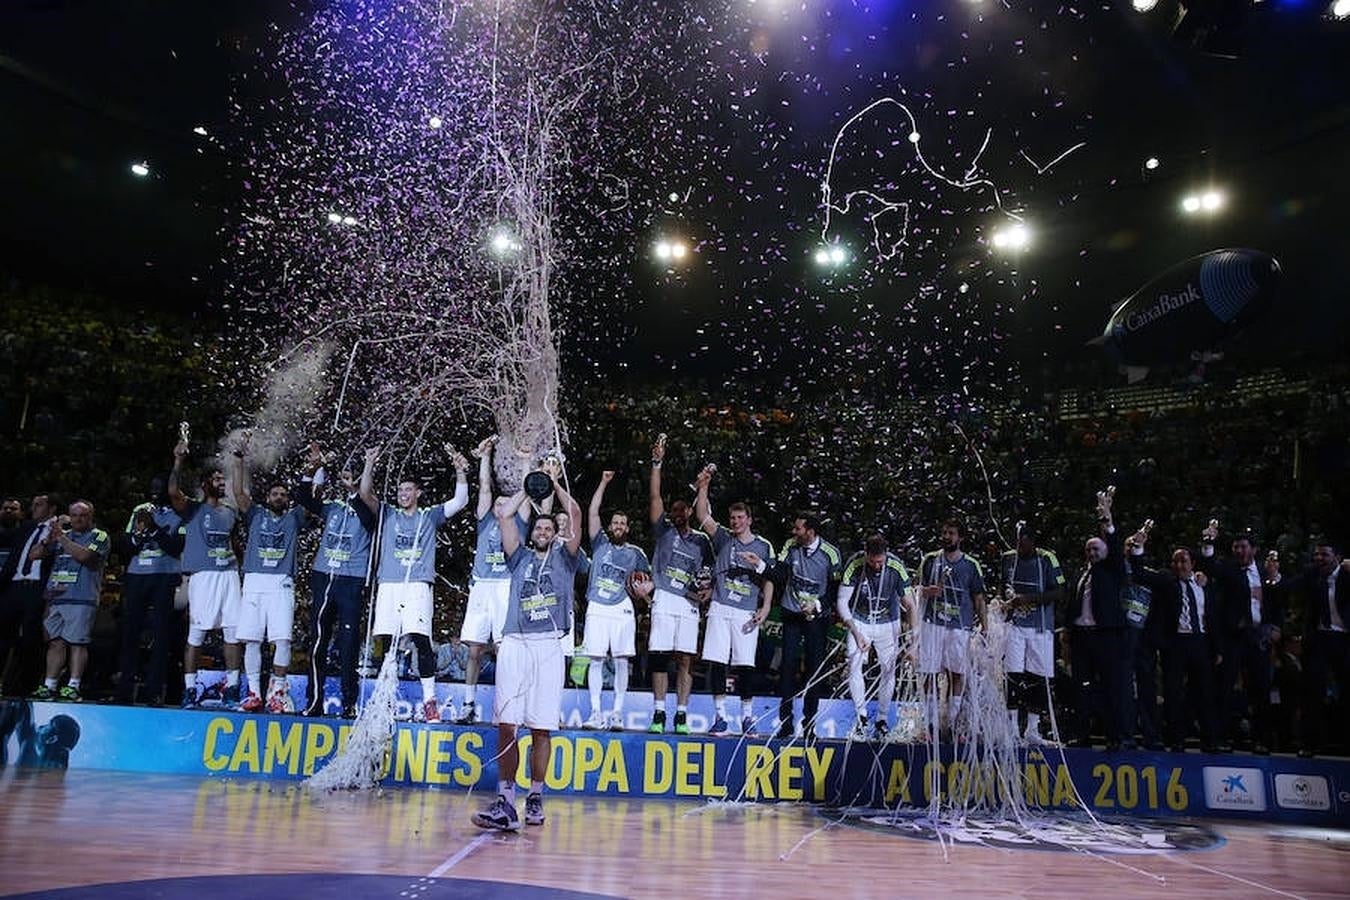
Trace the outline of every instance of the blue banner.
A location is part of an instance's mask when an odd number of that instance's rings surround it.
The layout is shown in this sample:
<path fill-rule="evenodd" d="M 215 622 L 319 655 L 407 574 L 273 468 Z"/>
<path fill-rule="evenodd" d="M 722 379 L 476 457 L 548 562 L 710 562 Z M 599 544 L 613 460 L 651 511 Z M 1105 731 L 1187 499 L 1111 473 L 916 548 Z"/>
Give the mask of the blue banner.
<path fill-rule="evenodd" d="M 936 792 L 949 799 L 990 797 L 999 788 L 991 772 L 971 769 L 945 752 L 935 759 L 922 744 L 870 745 L 823 739 L 812 744 L 751 739 L 564 731 L 553 735 L 547 786 L 552 791 L 606 796 L 811 802 L 853 806 L 926 807 Z M 314 773 L 344 745 L 352 727 L 347 721 L 220 712 L 7 701 L 0 703 L 0 762 L 31 766 L 86 768 L 174 774 L 299 779 Z M 1105 754 L 1086 750 L 1028 750 L 1019 760 L 1019 773 L 1028 805 L 1065 811 L 1084 805 L 1105 815 L 1225 817 L 1343 827 L 1350 826 L 1350 762 L 1279 757 L 1150 753 Z M 402 786 L 494 789 L 497 781 L 496 728 L 419 725 L 399 724 L 386 764 L 386 783 Z M 530 740 L 527 734 L 518 741 L 525 761 Z M 517 783 L 528 786 L 522 771 Z"/>

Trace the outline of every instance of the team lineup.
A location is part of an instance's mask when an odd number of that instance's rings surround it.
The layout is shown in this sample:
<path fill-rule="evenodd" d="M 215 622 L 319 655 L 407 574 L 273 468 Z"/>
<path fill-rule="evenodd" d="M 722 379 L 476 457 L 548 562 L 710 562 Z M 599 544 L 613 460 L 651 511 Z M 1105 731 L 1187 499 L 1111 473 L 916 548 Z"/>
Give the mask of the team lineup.
<path fill-rule="evenodd" d="M 519 769 L 517 729 L 531 732 L 526 824 L 543 823 L 542 786 L 550 754 L 549 734 L 560 727 L 567 658 L 579 651 L 588 658 L 589 728 L 620 730 L 638 638 L 639 610 L 651 612 L 646 651 L 655 703 L 650 732 L 688 734 L 694 660 L 706 665 L 715 709 L 709 735 L 750 735 L 759 730 L 750 706 L 757 682 L 760 630 L 776 603 L 781 632 L 778 723 L 766 736 L 811 741 L 836 652 L 827 631 L 835 619 L 843 626 L 847 692 L 856 713 L 851 740 L 878 741 L 899 737 L 892 714 L 902 658 L 920 677 L 929 740 L 950 739 L 961 718 L 972 637 L 987 619 L 986 588 L 980 563 L 963 553 L 961 524 L 943 522 L 941 548 L 924 556 L 914 575 L 878 532 L 851 556 L 821 536 L 822 522 L 809 510 L 793 515 L 790 538 L 777 550 L 755 531 L 752 509 L 742 501 L 728 503 L 723 524 L 709 497 L 717 466 L 706 464 L 693 480 L 693 504 L 677 490 L 667 504 L 662 474 L 667 440 L 663 434 L 652 445 L 647 516 L 653 542 L 650 555 L 630 541 L 629 515 L 620 509 L 601 516 L 614 471 L 603 471 L 583 517 L 556 458 L 545 459 L 512 497 L 493 491 L 494 437 L 477 446 L 476 543 L 460 638 L 470 648 L 456 724 L 497 723 L 501 772 Z M 248 712 L 294 712 L 287 675 L 291 664 L 300 536 L 311 528 L 321 531 L 310 574 L 313 632 L 304 716 L 323 715 L 326 660 L 336 650 L 343 717 L 356 718 L 366 587 L 375 584 L 368 634 L 409 645 L 423 696 L 413 718 L 441 723 L 432 635 L 438 531 L 469 506 L 468 457 L 447 447 L 457 478 L 451 499 L 426 504 L 420 480 L 401 476 L 388 503 L 374 489 L 380 448 L 367 449 L 360 473 L 344 468 L 331 488 L 321 447 L 309 445 L 298 485 L 270 481 L 254 500 L 246 433 L 200 481 L 196 498 L 184 483 L 188 444 L 180 439 L 162 503 L 138 506 L 128 526 L 128 590 L 170 595 L 185 576 L 190 626 L 184 660 L 184 708 L 217 702 Z M 1024 711 L 1027 743 L 1040 743 L 1039 713 L 1048 703 L 1054 656 L 1054 604 L 1063 594 L 1064 577 L 1053 554 L 1037 547 L 1031 529 L 1021 529 L 1018 548 L 1003 555 L 1009 714 L 1014 732 Z M 94 576 L 108 552 L 108 536 L 93 526 L 90 506 L 56 569 Z M 47 675 L 64 664 L 51 653 L 70 645 L 73 689 L 78 688 L 77 648 L 83 647 L 75 591 L 51 608 L 70 622 L 54 622 Z M 513 780 L 503 779 L 498 800 L 474 819 L 487 828 L 518 829 Z M 204 687 L 197 678 L 201 648 L 213 630 L 223 636 L 224 683 Z M 496 648 L 492 710 L 479 710 L 478 683 L 488 648 Z M 585 574 L 583 640 L 577 649 L 574 590 Z M 603 705 L 606 661 L 613 665 L 612 701 Z M 263 645 L 271 644 L 271 672 L 263 672 Z M 53 695 L 56 679 L 49 677 L 37 697 Z"/>

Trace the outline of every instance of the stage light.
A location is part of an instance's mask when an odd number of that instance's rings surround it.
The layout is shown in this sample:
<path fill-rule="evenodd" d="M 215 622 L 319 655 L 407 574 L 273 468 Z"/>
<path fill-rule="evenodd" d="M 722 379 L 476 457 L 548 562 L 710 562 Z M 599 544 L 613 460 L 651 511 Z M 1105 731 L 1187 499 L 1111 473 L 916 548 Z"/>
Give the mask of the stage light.
<path fill-rule="evenodd" d="M 1197 195 L 1189 195 L 1182 199 L 1182 208 L 1184 212 L 1191 213 L 1198 212 L 1201 208 L 1201 198 Z"/>
<path fill-rule="evenodd" d="M 1024 223 L 1019 222 L 1007 227 L 996 229 L 992 235 L 991 241 L 994 247 L 1001 250 L 1018 251 L 1026 249 L 1031 241 L 1031 231 Z"/>
<path fill-rule="evenodd" d="M 1144 169 L 1151 171 L 1156 170 L 1160 165 L 1160 160 L 1156 157 L 1148 157 L 1144 163 Z"/>
<path fill-rule="evenodd" d="M 839 244 L 821 245 L 813 252 L 812 257 L 816 265 L 822 268 L 839 268 L 847 264 L 850 259 L 850 254 L 845 246 Z"/>
<path fill-rule="evenodd" d="M 1226 205 L 1226 196 L 1218 189 L 1210 188 L 1200 192 L 1186 195 L 1181 202 L 1182 209 L 1185 213 L 1193 215 L 1202 213 L 1214 215 Z"/>
<path fill-rule="evenodd" d="M 442 127 L 443 121 L 441 117 L 433 115 L 428 120 L 428 126 L 432 129 L 438 129 Z"/>
<path fill-rule="evenodd" d="M 687 248 L 684 242 L 676 241 L 671 243 L 671 256 L 677 260 L 682 259 L 686 256 Z"/>
<path fill-rule="evenodd" d="M 1222 207 L 1224 202 L 1224 196 L 1220 192 L 1211 190 L 1204 193 L 1201 197 L 1201 205 L 1204 210 L 1208 212 L 1212 212 L 1216 211 Z"/>
<path fill-rule="evenodd" d="M 1350 18 L 1350 0 L 1335 0 L 1330 9 L 1330 13 L 1333 18 L 1340 19 Z"/>
<path fill-rule="evenodd" d="M 671 245 L 666 241 L 662 240 L 655 243 L 653 250 L 656 257 L 662 260 L 668 260 L 671 256 Z"/>
<path fill-rule="evenodd" d="M 147 163 L 143 161 L 131 164 L 130 169 L 133 175 L 144 178 L 150 174 L 150 169 Z"/>
<path fill-rule="evenodd" d="M 1147 13 L 1156 7 L 1158 0 L 1132 0 L 1132 5 L 1135 11 L 1142 13 Z"/>
<path fill-rule="evenodd" d="M 911 131 L 908 136 L 908 140 L 913 144 L 919 143 L 921 137 L 918 131 Z"/>
<path fill-rule="evenodd" d="M 522 250 L 521 245 L 512 231 L 507 226 L 497 226 L 492 232 L 489 238 L 489 248 L 493 255 L 499 258 L 503 258 Z"/>
<path fill-rule="evenodd" d="M 340 213 L 334 212 L 329 212 L 327 215 L 327 219 L 329 223 L 337 225 L 342 223 L 343 217 Z"/>
<path fill-rule="evenodd" d="M 347 215 L 342 217 L 341 223 L 346 226 L 354 226 L 358 224 L 358 219 L 349 215 Z"/>
<path fill-rule="evenodd" d="M 685 260 L 690 252 L 690 248 L 684 240 L 679 238 L 660 238 L 653 245 L 653 254 L 660 261 L 672 264 Z"/>

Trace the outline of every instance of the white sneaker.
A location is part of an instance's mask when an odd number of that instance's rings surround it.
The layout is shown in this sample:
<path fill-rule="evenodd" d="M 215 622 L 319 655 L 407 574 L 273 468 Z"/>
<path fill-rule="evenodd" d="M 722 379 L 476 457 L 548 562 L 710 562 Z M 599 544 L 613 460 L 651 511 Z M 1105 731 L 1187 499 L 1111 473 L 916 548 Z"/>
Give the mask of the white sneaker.
<path fill-rule="evenodd" d="M 603 713 L 595 710 L 582 726 L 586 730 L 604 730 L 607 726 L 607 720 Z"/>
<path fill-rule="evenodd" d="M 624 719 L 622 713 L 615 711 L 609 714 L 608 721 L 608 730 L 618 732 L 625 730 Z"/>
<path fill-rule="evenodd" d="M 848 740 L 856 742 L 868 742 L 871 737 L 871 730 L 867 719 L 864 715 L 857 718 L 854 726 L 849 733 Z"/>
<path fill-rule="evenodd" d="M 1059 746 L 1055 741 L 1041 737 L 1040 733 L 1032 732 L 1026 732 L 1023 737 L 1026 746 L 1036 748 L 1054 748 Z"/>

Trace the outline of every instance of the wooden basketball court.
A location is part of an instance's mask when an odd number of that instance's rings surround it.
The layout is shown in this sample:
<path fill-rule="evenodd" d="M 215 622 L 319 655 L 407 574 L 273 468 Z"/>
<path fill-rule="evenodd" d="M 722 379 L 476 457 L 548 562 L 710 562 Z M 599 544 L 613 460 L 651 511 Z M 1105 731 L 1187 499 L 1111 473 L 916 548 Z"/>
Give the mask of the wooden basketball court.
<path fill-rule="evenodd" d="M 1205 823 L 1225 839 L 1212 849 L 1127 856 L 1059 850 L 953 846 L 841 824 L 805 804 L 707 806 L 702 803 L 551 796 L 546 825 L 513 836 L 482 832 L 469 823 L 469 813 L 488 798 L 483 793 L 392 789 L 376 793 L 315 795 L 302 786 L 269 781 L 81 771 L 11 769 L 0 775 L 0 891 L 7 894 L 109 884 L 95 893 L 63 893 L 69 896 L 278 897 L 277 888 L 237 876 L 308 872 L 317 896 L 340 896 L 329 874 L 397 876 L 356 882 L 346 897 L 424 897 L 457 896 L 521 896 L 518 884 L 616 897 L 874 897 L 885 896 L 1234 898 L 1236 897 L 1350 897 L 1350 833 L 1265 824 Z M 190 890 L 124 883 L 211 875 L 194 881 Z M 292 896 L 306 896 L 305 880 L 290 879 Z"/>

